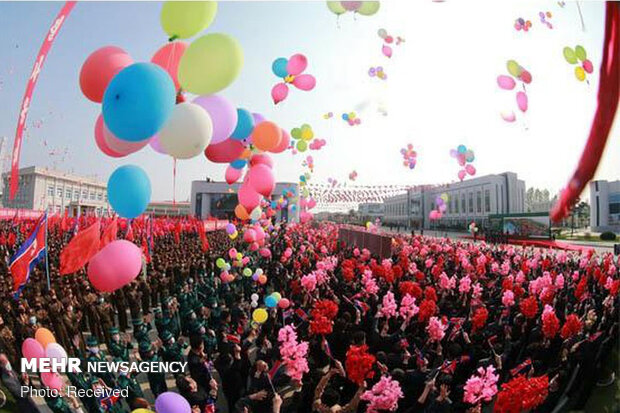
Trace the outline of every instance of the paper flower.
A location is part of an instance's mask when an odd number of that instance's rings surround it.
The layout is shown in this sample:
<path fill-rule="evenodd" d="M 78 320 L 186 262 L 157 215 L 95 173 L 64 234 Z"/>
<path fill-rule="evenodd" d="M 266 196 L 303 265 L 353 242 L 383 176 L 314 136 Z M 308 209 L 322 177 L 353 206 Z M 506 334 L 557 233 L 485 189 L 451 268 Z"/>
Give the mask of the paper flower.
<path fill-rule="evenodd" d="M 419 308 L 416 304 L 416 298 L 406 293 L 401 300 L 399 311 L 400 315 L 406 320 L 409 320 L 419 312 Z"/>
<path fill-rule="evenodd" d="M 311 274 L 304 275 L 301 279 L 301 285 L 309 292 L 311 292 L 315 290 L 317 283 L 316 275 L 313 273 L 309 273 Z"/>
<path fill-rule="evenodd" d="M 472 319 L 472 333 L 474 333 L 481 329 L 485 326 L 488 316 L 488 312 L 486 308 L 484 307 L 480 307 L 475 311 L 473 316 Z"/>
<path fill-rule="evenodd" d="M 544 309 L 542 314 L 542 318 L 543 326 L 542 325 L 543 332 L 546 338 L 551 339 L 555 337 L 560 329 L 560 325 L 559 320 L 555 313 L 554 309 L 550 306 L 546 305 Z"/>
<path fill-rule="evenodd" d="M 426 329 L 429 335 L 429 341 L 434 342 L 438 342 L 442 340 L 445 335 L 445 331 L 448 325 L 442 323 L 442 321 L 437 317 L 431 317 L 428 324 Z"/>
<path fill-rule="evenodd" d="M 579 318 L 576 314 L 571 314 L 566 317 L 565 322 L 561 330 L 561 336 L 563 339 L 567 339 L 576 335 L 580 333 L 582 329 L 583 325 Z"/>
<path fill-rule="evenodd" d="M 546 375 L 527 379 L 524 375 L 520 375 L 501 385 L 501 390 L 498 394 L 494 407 L 494 413 L 519 413 L 536 407 L 543 403 L 548 394 L 548 378 Z"/>
<path fill-rule="evenodd" d="M 361 400 L 369 401 L 366 412 L 369 413 L 376 413 L 388 411 L 395 411 L 398 407 L 398 400 L 404 396 L 399 383 L 388 376 L 383 376 L 373 387 L 362 394 Z"/>
<path fill-rule="evenodd" d="M 286 367 L 288 376 L 295 381 L 301 382 L 303 375 L 309 371 L 307 358 L 308 348 L 308 343 L 304 342 L 298 343 L 295 329 L 293 326 L 287 325 L 279 330 L 278 336 L 278 340 L 280 343 L 280 353 L 283 362 Z"/>
<path fill-rule="evenodd" d="M 509 290 L 505 290 L 502 296 L 502 304 L 507 307 L 511 307 L 515 304 L 514 295 L 513 291 Z"/>
<path fill-rule="evenodd" d="M 425 322 L 430 319 L 430 317 L 437 313 L 438 309 L 434 301 L 428 299 L 424 299 L 421 303 L 419 307 L 418 318 L 420 322 Z"/>
<path fill-rule="evenodd" d="M 486 369 L 482 367 L 478 368 L 477 373 L 471 376 L 467 381 L 464 387 L 464 401 L 470 404 L 475 405 L 483 401 L 491 401 L 493 397 L 497 392 L 497 383 L 499 379 L 499 375 L 495 374 L 495 370 L 494 366 L 490 365 Z"/>
<path fill-rule="evenodd" d="M 366 270 L 368 271 L 364 271 L 362 278 L 362 283 L 364 287 L 364 292 L 368 295 L 376 294 L 379 290 L 379 289 L 370 270 Z"/>
<path fill-rule="evenodd" d="M 397 305 L 395 301 L 394 294 L 389 290 L 384 296 L 382 301 L 382 305 L 378 312 L 379 315 L 384 317 L 388 319 L 397 315 Z"/>
<path fill-rule="evenodd" d="M 376 360 L 375 356 L 368 353 L 368 345 L 363 345 L 359 346 L 351 345 L 346 355 L 345 366 L 348 378 L 356 384 L 361 385 L 365 379 L 374 377 L 373 366 Z"/>
<path fill-rule="evenodd" d="M 471 278 L 468 276 L 464 276 L 466 277 L 461 278 L 459 282 L 459 292 L 461 293 L 468 294 L 471 289 Z"/>
<path fill-rule="evenodd" d="M 535 297 L 531 296 L 521 301 L 520 306 L 521 313 L 527 318 L 530 319 L 535 318 L 538 311 L 538 303 Z"/>

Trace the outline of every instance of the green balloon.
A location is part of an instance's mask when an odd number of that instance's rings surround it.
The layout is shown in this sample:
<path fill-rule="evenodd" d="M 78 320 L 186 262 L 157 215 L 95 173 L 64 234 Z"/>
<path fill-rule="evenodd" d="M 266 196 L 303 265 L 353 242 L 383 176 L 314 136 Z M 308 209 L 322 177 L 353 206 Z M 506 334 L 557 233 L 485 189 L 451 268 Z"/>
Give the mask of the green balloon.
<path fill-rule="evenodd" d="M 327 1 L 327 6 L 331 12 L 337 15 L 338 15 L 342 14 L 346 12 L 346 10 L 342 5 L 340 1 Z"/>
<path fill-rule="evenodd" d="M 252 270 L 249 268 L 245 268 L 243 271 L 243 275 L 247 277 L 250 277 L 252 274 Z"/>
<path fill-rule="evenodd" d="M 298 151 L 299 150 L 300 152 L 304 152 L 306 151 L 308 146 L 307 141 L 303 140 L 299 140 L 296 146 Z"/>
<path fill-rule="evenodd" d="M 224 267 L 226 263 L 224 259 L 222 258 L 218 258 L 216 261 L 216 266 L 221 269 L 222 268 Z"/>
<path fill-rule="evenodd" d="M 207 28 L 214 20 L 217 10 L 217 2 L 213 1 L 166 1 L 163 5 L 161 12 L 160 19 L 162 27 L 167 34 L 172 38 L 186 39 L 193 36 Z"/>
<path fill-rule="evenodd" d="M 183 89 L 197 95 L 207 95 L 215 93 L 227 87 L 238 77 L 244 62 L 243 50 L 237 40 L 226 34 L 215 33 L 205 35 L 193 41 L 183 55 L 180 61 L 178 72 L 179 81 Z"/>
<path fill-rule="evenodd" d="M 581 45 L 577 45 L 575 48 L 575 55 L 579 60 L 583 62 L 584 61 L 587 59 L 586 51 L 585 50 Z"/>
<path fill-rule="evenodd" d="M 568 63 L 573 64 L 577 63 L 577 59 L 575 55 L 575 51 L 571 48 L 566 46 L 563 50 L 563 54 L 565 59 Z"/>
<path fill-rule="evenodd" d="M 522 71 L 522 69 L 518 63 L 514 60 L 508 60 L 507 63 L 507 67 L 508 71 L 511 75 L 515 77 L 519 77 Z"/>
<path fill-rule="evenodd" d="M 369 16 L 374 15 L 379 10 L 380 6 L 380 2 L 378 1 L 363 1 L 361 6 L 357 11 L 358 13 L 362 15 Z"/>
<path fill-rule="evenodd" d="M 291 136 L 295 139 L 301 139 L 301 133 L 302 133 L 300 128 L 293 128 L 291 131 Z"/>

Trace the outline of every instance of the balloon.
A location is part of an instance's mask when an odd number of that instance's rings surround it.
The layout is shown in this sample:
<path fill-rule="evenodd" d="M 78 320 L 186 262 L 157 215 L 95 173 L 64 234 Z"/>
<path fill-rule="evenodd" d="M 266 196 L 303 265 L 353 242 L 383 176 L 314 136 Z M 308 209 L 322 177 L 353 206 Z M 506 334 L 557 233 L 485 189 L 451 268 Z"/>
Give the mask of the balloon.
<path fill-rule="evenodd" d="M 585 71 L 585 72 L 589 73 L 589 74 L 593 72 L 593 65 L 591 61 L 587 59 L 585 61 L 584 59 L 582 66 Z"/>
<path fill-rule="evenodd" d="M 255 322 L 260 324 L 264 323 L 267 319 L 268 318 L 268 314 L 266 310 L 261 308 L 259 308 L 254 310 L 252 314 L 252 318 Z"/>
<path fill-rule="evenodd" d="M 155 409 L 157 413 L 191 413 L 192 410 L 190 405 L 185 398 L 178 394 L 173 392 L 164 392 L 157 397 L 155 401 Z"/>
<path fill-rule="evenodd" d="M 457 152 L 461 154 L 465 153 L 467 150 L 466 146 L 461 144 L 457 148 Z"/>
<path fill-rule="evenodd" d="M 58 391 L 61 391 L 63 387 L 63 382 L 62 378 L 58 373 L 52 372 L 41 372 L 41 380 L 45 386 Z"/>
<path fill-rule="evenodd" d="M 518 78 L 520 76 L 522 69 L 518 63 L 516 61 L 512 60 L 508 60 L 507 63 L 507 69 L 509 73 L 513 76 Z"/>
<path fill-rule="evenodd" d="M 213 1 L 166 1 L 163 5 L 161 12 L 160 19 L 161 25 L 163 29 L 170 37 L 174 39 L 178 38 L 182 39 L 189 38 L 206 29 L 214 20 L 217 10 L 217 2 Z"/>
<path fill-rule="evenodd" d="M 289 299 L 285 298 L 283 298 L 278 301 L 278 307 L 282 309 L 286 309 L 290 306 L 290 302 Z"/>
<path fill-rule="evenodd" d="M 265 154 L 256 154 L 252 156 L 250 160 L 250 164 L 252 167 L 256 165 L 264 165 L 270 168 L 273 168 L 273 161 L 269 155 Z"/>
<path fill-rule="evenodd" d="M 32 338 L 27 338 L 22 344 L 21 349 L 23 357 L 29 360 L 41 358 L 45 357 L 44 347 L 36 340 Z"/>
<path fill-rule="evenodd" d="M 266 119 L 262 114 L 258 113 L 252 113 L 252 115 L 253 121 L 255 125 L 260 123 L 266 121 Z"/>
<path fill-rule="evenodd" d="M 262 209 L 258 206 L 252 210 L 250 214 L 250 219 L 254 220 L 252 221 L 257 221 L 261 218 L 262 214 Z"/>
<path fill-rule="evenodd" d="M 228 223 L 225 228 L 226 231 L 229 235 L 234 233 L 235 231 L 236 233 L 236 228 L 235 224 L 231 223 Z"/>
<path fill-rule="evenodd" d="M 517 104 L 519 108 L 522 112 L 526 112 L 528 108 L 528 100 L 527 96 L 524 92 L 520 91 L 518 91 L 516 96 Z"/>
<path fill-rule="evenodd" d="M 246 220 L 249 219 L 249 216 L 246 209 L 243 205 L 239 204 L 235 207 L 235 216 L 240 219 L 242 220 Z"/>
<path fill-rule="evenodd" d="M 587 55 L 585 50 L 581 45 L 577 45 L 575 48 L 575 55 L 577 58 L 578 59 L 583 62 L 584 61 L 587 59 Z"/>
<path fill-rule="evenodd" d="M 226 169 L 225 174 L 225 178 L 226 182 L 230 185 L 238 181 L 242 174 L 242 170 L 234 168 L 229 165 Z M 230 232 L 229 235 L 231 234 Z"/>
<path fill-rule="evenodd" d="M 287 66 L 288 62 L 286 58 L 280 57 L 275 60 L 272 64 L 272 72 L 277 76 L 281 78 L 285 77 L 289 74 L 287 70 Z"/>
<path fill-rule="evenodd" d="M 330 11 L 335 14 L 338 15 L 345 13 L 347 10 L 342 6 L 341 1 L 327 1 L 327 5 Z"/>
<path fill-rule="evenodd" d="M 244 241 L 250 243 L 256 241 L 256 233 L 252 228 L 248 229 L 244 232 Z"/>
<path fill-rule="evenodd" d="M 121 139 L 134 142 L 144 140 L 151 137 L 157 133 L 169 118 L 175 105 L 176 93 L 174 85 L 169 75 L 157 65 L 150 63 L 136 63 L 120 71 L 110 82 L 104 94 L 102 110 L 105 124 L 114 135 Z"/>
<path fill-rule="evenodd" d="M 532 77 L 530 73 L 527 70 L 523 69 L 521 73 L 520 79 L 525 83 L 527 84 L 531 83 Z"/>
<path fill-rule="evenodd" d="M 458 177 L 460 181 L 463 181 L 466 175 L 466 171 L 464 170 L 460 170 L 458 173 Z"/>
<path fill-rule="evenodd" d="M 344 9 L 348 11 L 354 11 L 358 10 L 361 6 L 363 2 L 361 1 L 341 1 L 341 4 Z"/>
<path fill-rule="evenodd" d="M 474 166 L 470 164 L 469 164 L 465 166 L 465 169 L 466 173 L 472 176 L 476 174 L 476 170 Z"/>
<path fill-rule="evenodd" d="M 229 255 L 230 259 L 235 259 L 237 255 L 237 250 L 235 248 L 231 248 L 229 251 Z"/>
<path fill-rule="evenodd" d="M 208 113 L 200 106 L 194 103 L 184 102 L 175 106 L 172 115 L 167 123 L 159 133 L 159 140 L 162 147 L 167 154 L 177 159 L 189 159 L 198 155 L 204 151 L 209 144 L 212 136 L 213 128 L 212 122 Z"/>
<path fill-rule="evenodd" d="M 274 85 L 271 91 L 271 96 L 274 103 L 275 104 L 277 104 L 285 99 L 288 95 L 288 86 L 284 83 L 281 82 Z"/>
<path fill-rule="evenodd" d="M 293 81 L 293 85 L 302 90 L 307 91 L 311 90 L 315 87 L 316 83 L 316 79 L 312 75 L 306 74 L 302 74 L 297 76 L 296 76 L 294 80 Z"/>
<path fill-rule="evenodd" d="M 267 277 L 264 275 L 260 275 L 258 278 L 258 280 L 259 284 L 264 285 L 267 281 Z"/>
<path fill-rule="evenodd" d="M 238 194 L 239 203 L 245 207 L 246 211 L 251 211 L 260 204 L 261 195 L 257 192 L 250 186 L 244 183 L 239 189 Z"/>
<path fill-rule="evenodd" d="M 306 151 L 308 146 L 307 141 L 303 140 L 301 140 L 297 142 L 296 146 L 297 150 L 301 152 L 305 152 Z"/>
<path fill-rule="evenodd" d="M 40 343 L 44 350 L 46 348 L 48 344 L 52 343 L 56 343 L 56 339 L 51 331 L 45 328 L 38 328 L 35 333 L 35 339 Z"/>
<path fill-rule="evenodd" d="M 139 409 L 132 410 L 131 413 L 156 413 L 152 411 L 151 410 L 143 408 L 137 408 Z"/>
<path fill-rule="evenodd" d="M 277 305 L 277 301 L 276 298 L 270 295 L 271 296 L 267 296 L 264 301 L 266 306 L 269 308 L 272 308 L 276 306 Z"/>
<path fill-rule="evenodd" d="M 205 150 L 205 155 L 208 160 L 217 163 L 229 163 L 238 158 L 244 150 L 245 148 L 241 142 L 233 139 L 228 139 L 217 144 L 210 144 Z"/>
<path fill-rule="evenodd" d="M 113 172 L 108 181 L 107 190 L 109 203 L 120 216 L 126 218 L 134 218 L 145 212 L 151 197 L 151 186 L 150 181 L 147 175 L 140 167 L 133 165 L 126 165 L 118 168 Z"/>
<path fill-rule="evenodd" d="M 290 143 L 290 135 L 283 129 L 281 129 L 281 135 L 282 135 L 281 139 L 279 143 L 276 147 L 271 149 L 272 154 L 273 153 L 280 153 L 284 151 L 289 147 Z"/>
<path fill-rule="evenodd" d="M 564 47 L 563 52 L 563 53 L 565 59 L 568 63 L 573 64 L 577 63 L 577 58 L 575 52 L 572 48 L 568 47 Z"/>
<path fill-rule="evenodd" d="M 231 139 L 238 140 L 242 140 L 247 138 L 251 134 L 254 127 L 254 120 L 252 114 L 248 110 L 241 108 L 237 109 L 237 122 L 233 131 L 231 135 Z"/>
<path fill-rule="evenodd" d="M 279 302 L 282 298 L 281 294 L 278 292 L 274 292 L 270 295 L 272 296 Z"/>
<path fill-rule="evenodd" d="M 501 89 L 508 90 L 512 90 L 515 86 L 516 84 L 513 78 L 509 76 L 501 75 L 497 77 L 497 81 L 498 85 Z"/>
<path fill-rule="evenodd" d="M 117 138 L 107 127 L 104 122 L 102 127 L 103 129 L 103 139 L 107 147 L 114 152 L 125 156 L 138 151 L 145 147 L 150 141 L 149 139 L 136 142 L 127 141 Z M 102 121 L 103 123 L 103 117 L 101 117 Z"/>
<path fill-rule="evenodd" d="M 227 87 L 236 79 L 240 72 L 244 61 L 243 52 L 239 43 L 231 36 L 220 33 L 214 33 L 205 35 L 193 41 L 181 59 L 178 76 L 183 89 L 195 94 L 204 95 L 215 93 Z"/>
<path fill-rule="evenodd" d="M 358 13 L 362 15 L 369 16 L 373 15 L 377 13 L 380 7 L 380 2 L 378 1 L 363 1 L 361 6 L 357 11 Z"/>
<path fill-rule="evenodd" d="M 226 264 L 225 260 L 221 257 L 216 260 L 216 267 L 222 269 Z"/>
<path fill-rule="evenodd" d="M 252 133 L 252 142 L 255 147 L 261 150 L 268 151 L 278 146 L 282 136 L 281 129 L 274 123 L 269 121 L 265 121 L 257 125 L 256 125 Z"/>
<path fill-rule="evenodd" d="M 61 362 L 63 359 L 67 359 L 68 356 L 64 348 L 59 344 L 54 342 L 48 344 L 45 348 L 45 356 L 51 359 L 55 359 Z"/>
<path fill-rule="evenodd" d="M 514 122 L 516 119 L 514 112 L 510 111 L 511 112 L 503 112 L 500 114 L 503 120 L 507 122 Z"/>
<path fill-rule="evenodd" d="M 208 95 L 195 98 L 192 102 L 206 110 L 210 117 L 213 125 L 213 130 L 211 144 L 216 144 L 228 139 L 235 129 L 238 119 L 237 110 L 231 102 L 222 96 L 218 95 Z"/>
<path fill-rule="evenodd" d="M 95 127 L 95 141 L 99 149 L 106 155 L 117 158 L 125 156 L 110 149 L 107 143 L 104 138 L 103 127 L 104 129 L 103 118 L 100 114 L 96 120 Z"/>
<path fill-rule="evenodd" d="M 286 68 L 287 73 L 290 75 L 296 76 L 302 73 L 307 67 L 307 58 L 302 54 L 295 54 L 289 59 Z"/>
<path fill-rule="evenodd" d="M 393 52 L 391 47 L 387 45 L 383 45 L 382 50 L 382 52 L 386 57 L 391 58 Z"/>
<path fill-rule="evenodd" d="M 87 271 L 89 280 L 95 289 L 104 292 L 112 292 L 117 290 L 128 284 L 135 279 L 142 269 L 142 249 L 130 241 L 124 240 L 116 240 L 109 243 L 94 256 L 89 262 Z"/>
<path fill-rule="evenodd" d="M 148 141 L 151 148 L 158 153 L 162 154 L 166 154 L 162 147 L 161 146 L 158 135 L 156 135 L 153 137 Z"/>
<path fill-rule="evenodd" d="M 151 59 L 151 62 L 163 68 L 171 77 L 177 91 L 180 87 L 178 79 L 178 70 L 180 59 L 189 45 L 187 43 L 180 41 L 168 42 L 155 53 Z"/>
<path fill-rule="evenodd" d="M 230 167 L 241 171 L 246 165 L 247 163 L 247 161 L 243 159 L 238 159 L 230 163 Z"/>
<path fill-rule="evenodd" d="M 585 77 L 585 72 L 583 68 L 580 66 L 576 66 L 574 71 L 575 75 L 576 78 L 580 81 L 584 81 L 586 76 Z"/>
<path fill-rule="evenodd" d="M 243 272 L 242 272 L 245 277 L 250 277 L 252 274 L 252 270 L 249 268 L 244 268 Z M 256 294 L 256 299 L 257 301 L 258 297 Z M 253 297 L 252 299 L 254 301 L 255 301 Z M 254 296 L 255 294 L 251 295 Z"/>
<path fill-rule="evenodd" d="M 109 83 L 116 74 L 126 67 L 132 64 L 133 60 L 123 49 L 113 46 L 105 46 L 90 54 L 83 64 L 80 72 L 79 81 L 82 93 L 90 100 L 99 103 L 103 100 L 104 93 Z"/>

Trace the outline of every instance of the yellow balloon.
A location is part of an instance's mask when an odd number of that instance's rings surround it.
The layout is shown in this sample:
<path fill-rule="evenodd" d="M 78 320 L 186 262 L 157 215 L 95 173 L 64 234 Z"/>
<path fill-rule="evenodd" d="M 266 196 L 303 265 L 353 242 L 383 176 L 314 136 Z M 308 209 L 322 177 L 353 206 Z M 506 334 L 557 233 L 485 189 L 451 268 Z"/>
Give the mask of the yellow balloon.
<path fill-rule="evenodd" d="M 310 129 L 303 129 L 302 131 L 301 138 L 306 141 L 309 141 L 313 139 L 314 135 L 312 130 Z"/>
<path fill-rule="evenodd" d="M 214 20 L 217 10 L 217 2 L 213 1 L 166 1 L 163 5 L 161 12 L 160 19 L 162 27 L 167 34 L 172 38 L 185 39 L 193 36 L 207 28 Z"/>
<path fill-rule="evenodd" d="M 232 240 L 236 239 L 238 235 L 238 233 L 236 230 L 235 232 L 229 235 L 229 238 Z"/>
<path fill-rule="evenodd" d="M 143 408 L 139 408 L 134 410 L 130 413 L 154 413 L 154 412 L 148 409 Z"/>
<path fill-rule="evenodd" d="M 380 2 L 378 1 L 363 1 L 361 6 L 360 7 L 356 12 L 362 15 L 369 16 L 376 14 L 380 7 Z"/>
<path fill-rule="evenodd" d="M 580 81 L 584 81 L 586 76 L 584 69 L 580 66 L 576 66 L 578 67 L 575 67 L 575 77 Z"/>
<path fill-rule="evenodd" d="M 238 76 L 243 66 L 244 58 L 242 49 L 237 40 L 226 34 L 214 33 L 205 35 L 193 41 L 183 55 L 180 61 L 178 72 L 179 81 L 184 90 L 199 95 L 206 95 L 215 93 L 229 86 Z"/>
<path fill-rule="evenodd" d="M 263 323 L 267 320 L 268 316 L 268 314 L 266 310 L 261 308 L 254 310 L 252 316 L 253 320 L 258 323 L 262 324 Z"/>
<path fill-rule="evenodd" d="M 327 1 L 327 6 L 331 12 L 337 15 L 338 15 L 342 14 L 346 12 L 346 10 L 342 5 L 340 1 Z"/>

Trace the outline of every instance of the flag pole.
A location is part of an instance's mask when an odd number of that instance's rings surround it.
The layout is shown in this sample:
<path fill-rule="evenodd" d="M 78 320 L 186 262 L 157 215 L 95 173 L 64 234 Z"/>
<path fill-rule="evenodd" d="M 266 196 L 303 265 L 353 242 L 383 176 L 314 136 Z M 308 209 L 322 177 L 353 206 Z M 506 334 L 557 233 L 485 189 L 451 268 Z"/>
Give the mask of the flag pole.
<path fill-rule="evenodd" d="M 49 254 L 48 245 L 48 229 L 47 210 L 44 215 L 45 223 L 45 251 L 46 249 L 45 256 L 45 263 L 46 271 L 47 283 L 48 291 L 51 291 L 51 287 L 49 271 L 49 262 L 48 258 Z"/>

